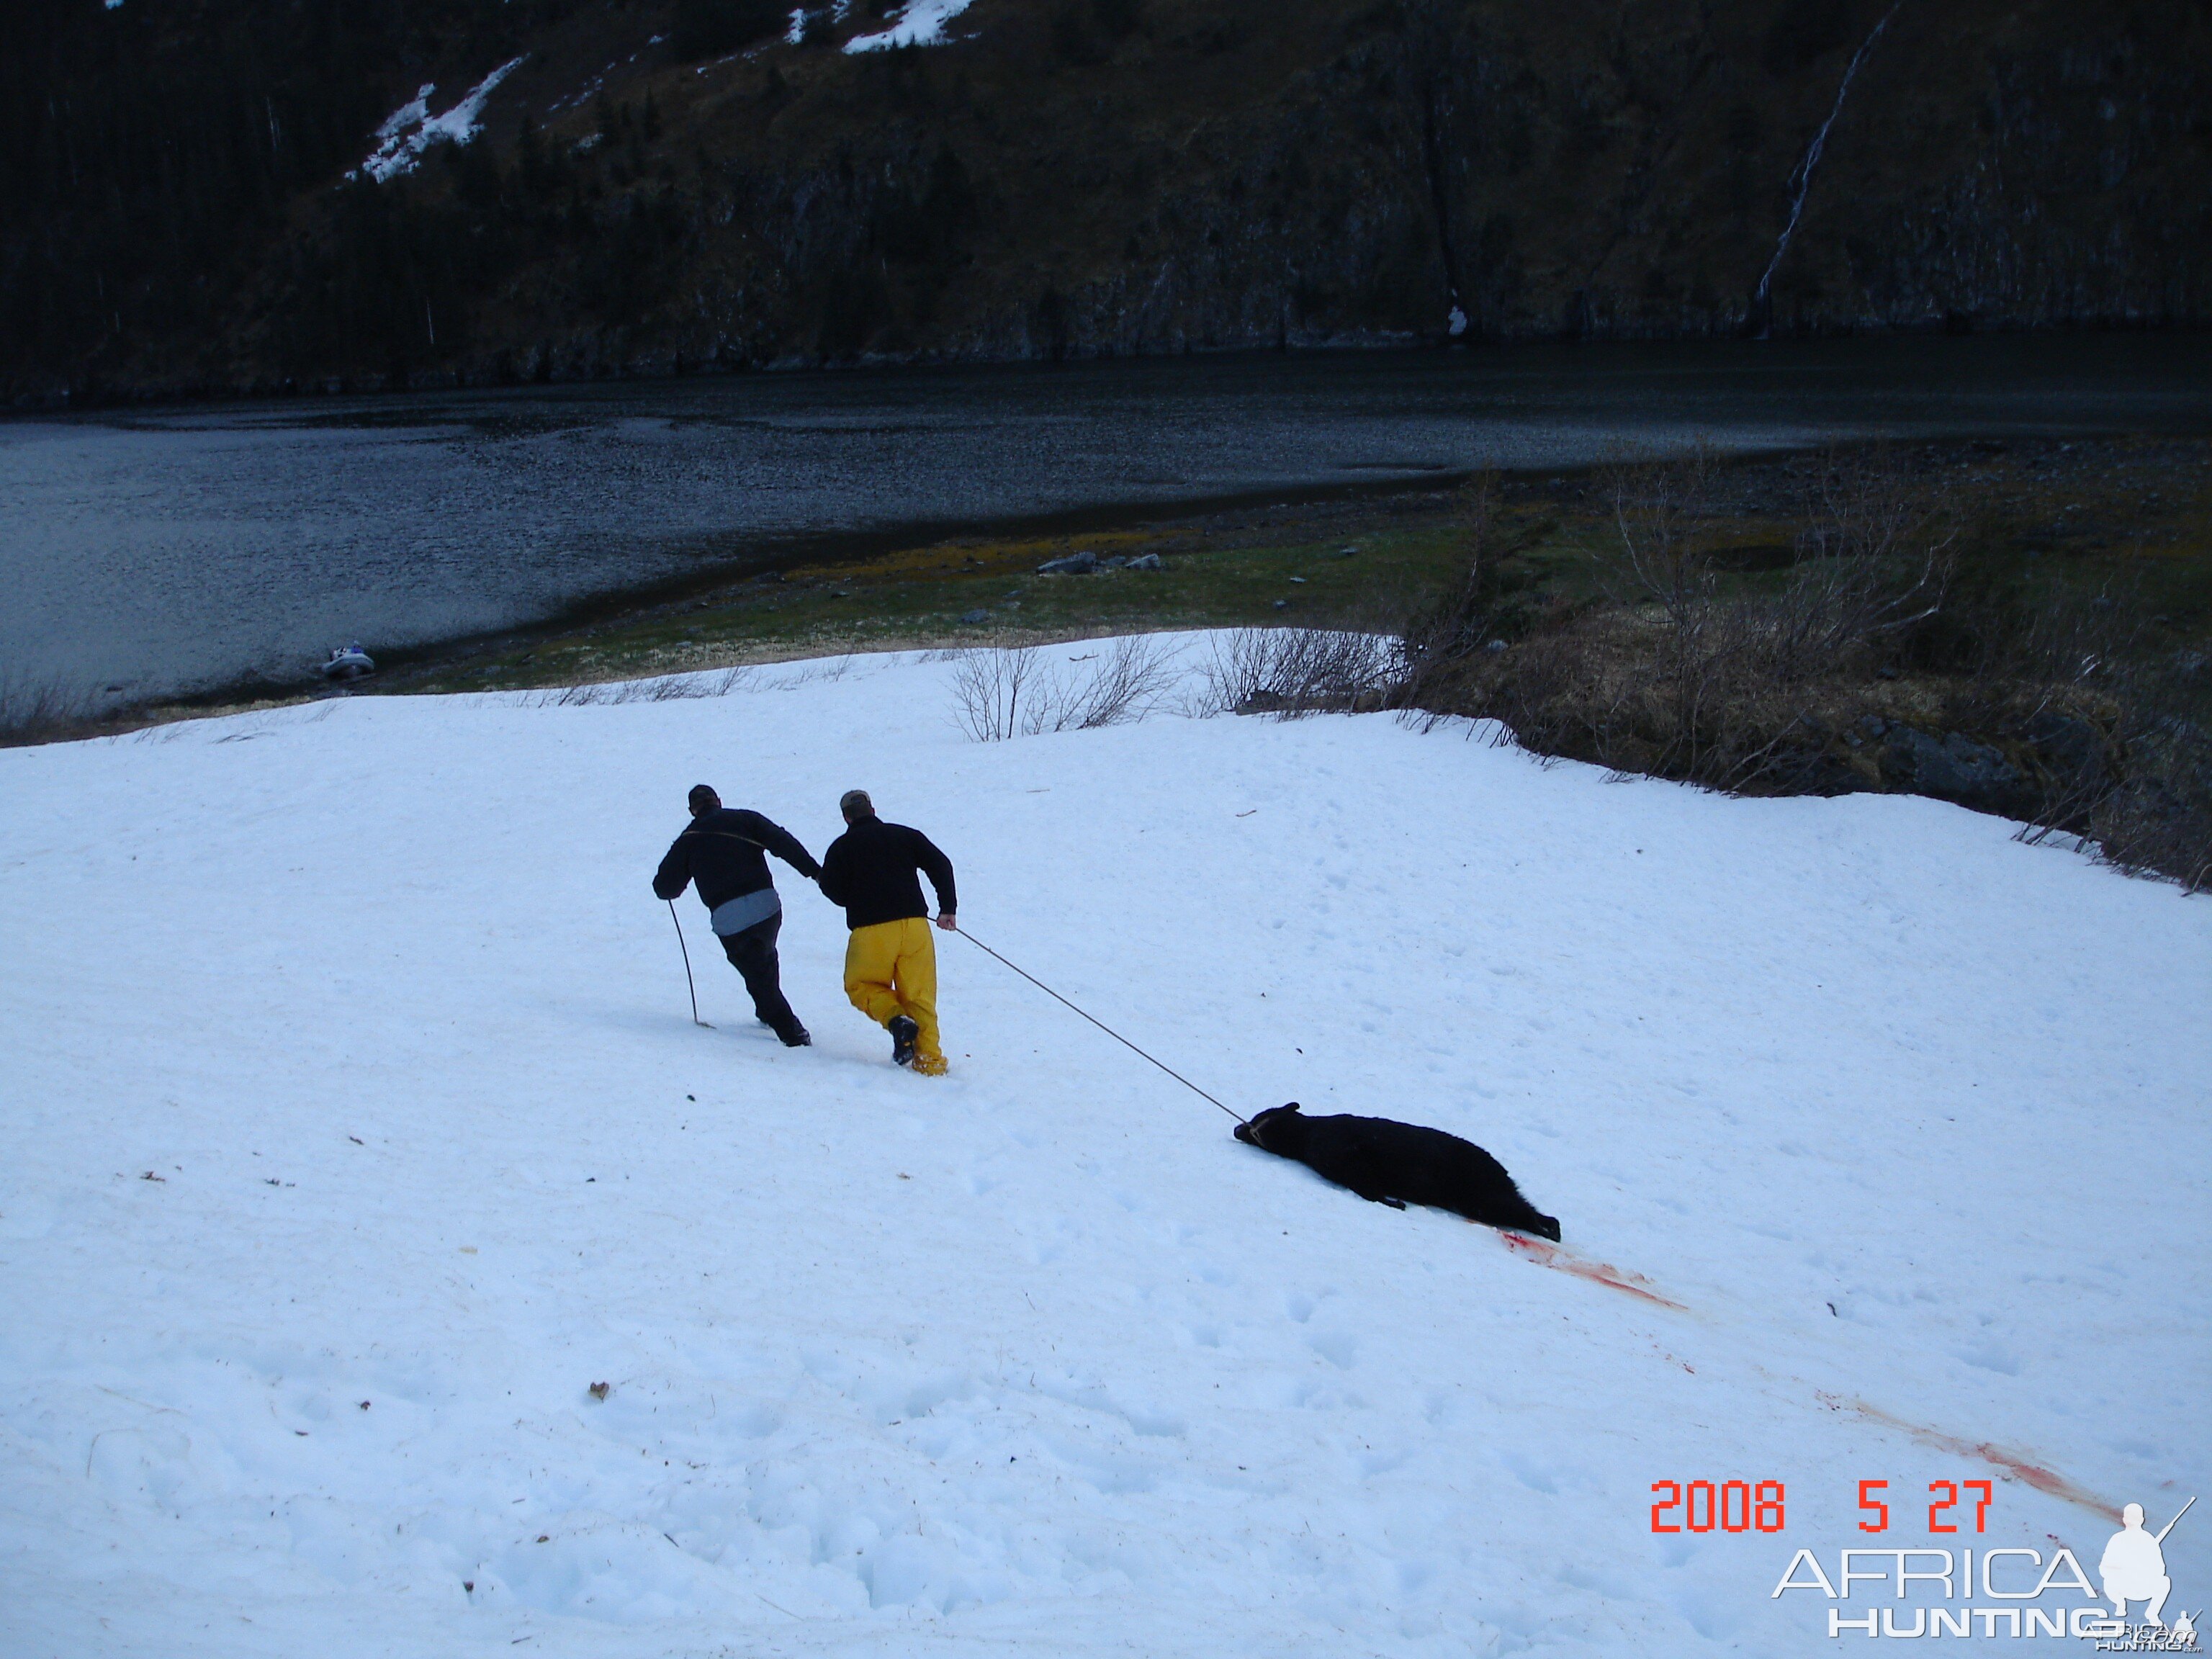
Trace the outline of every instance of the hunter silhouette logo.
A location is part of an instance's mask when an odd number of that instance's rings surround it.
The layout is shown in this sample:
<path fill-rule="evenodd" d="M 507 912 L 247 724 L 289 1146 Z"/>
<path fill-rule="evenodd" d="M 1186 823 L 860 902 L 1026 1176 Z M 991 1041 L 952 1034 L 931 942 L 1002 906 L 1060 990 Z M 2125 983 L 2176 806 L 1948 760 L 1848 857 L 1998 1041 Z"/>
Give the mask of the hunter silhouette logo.
<path fill-rule="evenodd" d="M 2154 1535 L 2146 1529 L 2144 1510 L 2140 1504 L 2128 1503 L 2123 1512 L 2123 1529 L 2111 1537 L 2100 1560 L 2100 1577 L 2115 1617 L 2124 1621 L 2130 1601 L 2145 1601 L 2144 1620 L 2148 1626 L 2165 1628 L 2160 1613 L 2172 1587 L 2161 1552 L 2165 1538 L 2196 1501 L 2193 1496 L 2165 1527 Z M 2186 1612 L 2179 1613 L 2174 1635 L 2193 1638 L 2196 1632 Z"/>

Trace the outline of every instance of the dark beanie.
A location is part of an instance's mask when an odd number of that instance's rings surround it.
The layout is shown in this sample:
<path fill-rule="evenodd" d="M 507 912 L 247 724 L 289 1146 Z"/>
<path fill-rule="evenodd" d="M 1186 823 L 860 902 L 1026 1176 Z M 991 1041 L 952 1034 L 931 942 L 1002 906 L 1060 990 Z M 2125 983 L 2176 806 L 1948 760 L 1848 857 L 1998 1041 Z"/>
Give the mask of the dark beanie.
<path fill-rule="evenodd" d="M 701 784 L 692 787 L 688 796 L 688 805 L 696 813 L 719 805 L 719 795 L 710 786 Z"/>

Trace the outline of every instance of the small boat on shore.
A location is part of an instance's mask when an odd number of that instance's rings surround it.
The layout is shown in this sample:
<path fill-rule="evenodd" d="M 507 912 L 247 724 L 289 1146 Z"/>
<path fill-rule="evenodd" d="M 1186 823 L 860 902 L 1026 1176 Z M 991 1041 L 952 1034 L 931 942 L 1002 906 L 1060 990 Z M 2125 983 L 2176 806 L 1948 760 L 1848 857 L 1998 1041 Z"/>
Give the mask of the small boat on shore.
<path fill-rule="evenodd" d="M 319 672 L 325 679 L 335 681 L 349 681 L 376 672 L 376 664 L 357 642 L 352 642 L 341 648 L 334 649 L 328 659 L 320 665 Z"/>

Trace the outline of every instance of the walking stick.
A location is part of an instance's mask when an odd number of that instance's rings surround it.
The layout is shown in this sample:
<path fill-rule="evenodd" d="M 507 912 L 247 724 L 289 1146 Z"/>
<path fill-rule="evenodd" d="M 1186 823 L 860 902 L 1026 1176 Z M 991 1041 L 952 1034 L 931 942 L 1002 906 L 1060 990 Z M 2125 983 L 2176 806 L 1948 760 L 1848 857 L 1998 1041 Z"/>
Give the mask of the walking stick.
<path fill-rule="evenodd" d="M 714 1029 L 710 1024 L 699 1018 L 696 1004 L 696 986 L 689 960 L 688 949 L 673 902 L 670 900 L 669 906 L 672 921 L 678 934 L 680 948 L 683 953 L 688 987 L 690 993 L 692 1016 L 695 1024 L 708 1029 Z"/>

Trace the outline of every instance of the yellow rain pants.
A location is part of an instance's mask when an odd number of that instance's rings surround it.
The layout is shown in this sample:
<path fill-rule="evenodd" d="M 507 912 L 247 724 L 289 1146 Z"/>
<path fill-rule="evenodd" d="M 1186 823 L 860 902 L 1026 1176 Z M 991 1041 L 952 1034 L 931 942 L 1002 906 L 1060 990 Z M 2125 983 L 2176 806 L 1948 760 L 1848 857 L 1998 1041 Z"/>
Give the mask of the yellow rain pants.
<path fill-rule="evenodd" d="M 860 927 L 850 933 L 845 966 L 845 987 L 853 1006 L 881 1024 L 902 1012 L 914 1019 L 919 1028 L 914 1070 L 929 1075 L 941 1074 L 947 1067 L 940 1048 L 936 1006 L 936 964 L 931 924 L 926 918 L 913 917 Z"/>

